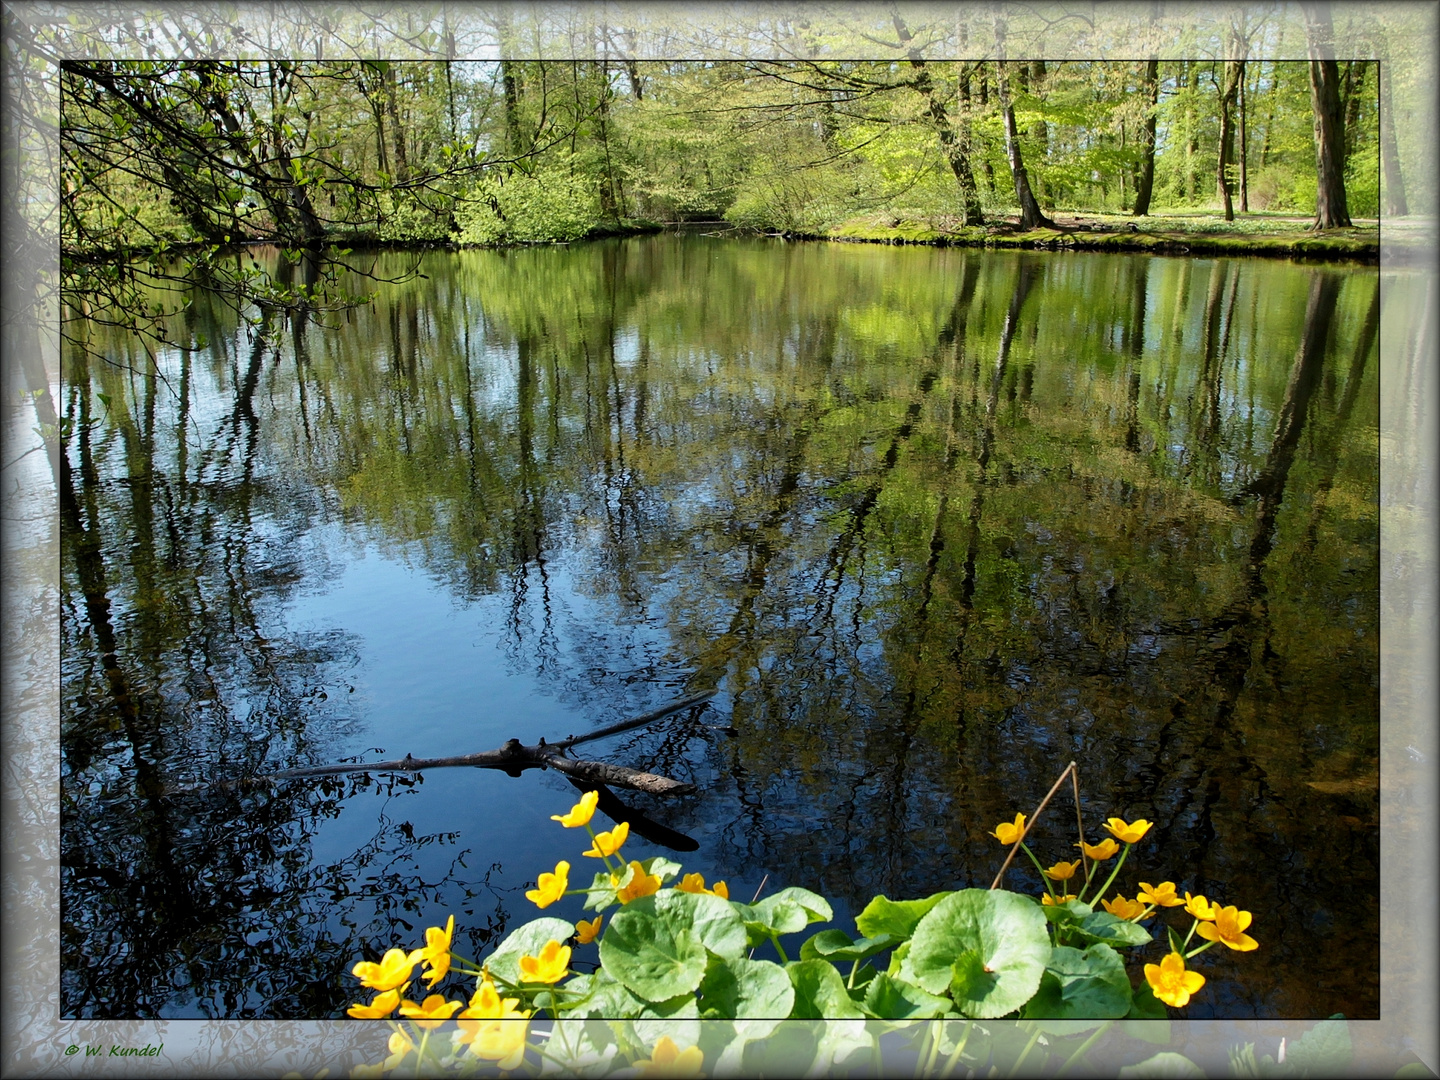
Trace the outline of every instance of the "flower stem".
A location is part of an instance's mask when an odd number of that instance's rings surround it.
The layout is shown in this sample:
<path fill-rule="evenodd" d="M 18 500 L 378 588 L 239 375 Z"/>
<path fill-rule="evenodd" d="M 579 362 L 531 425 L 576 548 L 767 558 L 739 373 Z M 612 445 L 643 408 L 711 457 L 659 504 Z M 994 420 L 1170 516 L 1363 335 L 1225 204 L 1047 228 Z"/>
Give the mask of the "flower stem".
<path fill-rule="evenodd" d="M 1056 1080 L 1065 1075 L 1074 1064 L 1078 1062 L 1091 1047 L 1114 1025 L 1115 1021 L 1109 1020 L 1096 1029 L 1070 1056 L 1061 1066 L 1055 1074 Z"/>
<path fill-rule="evenodd" d="M 782 963 L 788 963 L 788 957 L 781 946 L 778 938 L 778 934 L 772 932 L 769 936 L 780 958 Z"/>
<path fill-rule="evenodd" d="M 1041 1034 L 1040 1026 L 1036 1024 L 1033 1032 L 1019 1057 L 1012 1068 L 1010 1075 L 1021 1075 L 1020 1068 L 1024 1061 L 1028 1056 Z"/>
<path fill-rule="evenodd" d="M 1132 845 L 1127 843 L 1110 875 L 1091 901 L 1092 905 L 1099 902 L 1115 879 L 1127 858 Z"/>
<path fill-rule="evenodd" d="M 1042 882 L 1051 896 L 1057 897 L 1050 879 L 1046 875 L 1043 868 L 1034 854 L 1022 840 L 1019 845 L 1021 850 L 1027 855 L 1035 866 L 1041 877 Z"/>
<path fill-rule="evenodd" d="M 973 1027 L 973 1021 L 966 1020 L 964 1033 L 960 1038 L 951 1054 L 947 1058 L 941 1072 L 941 1076 L 948 1076 L 959 1061 Z"/>
<path fill-rule="evenodd" d="M 1211 940 L 1204 945 L 1185 954 L 1186 960 L 1200 954 L 1214 946 L 1217 943 Z"/>

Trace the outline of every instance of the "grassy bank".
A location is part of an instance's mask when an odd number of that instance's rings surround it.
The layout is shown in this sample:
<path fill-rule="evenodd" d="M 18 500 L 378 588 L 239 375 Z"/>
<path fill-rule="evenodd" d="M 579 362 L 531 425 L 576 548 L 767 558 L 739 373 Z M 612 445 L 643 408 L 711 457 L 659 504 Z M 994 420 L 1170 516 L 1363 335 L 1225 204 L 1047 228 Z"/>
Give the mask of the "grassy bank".
<path fill-rule="evenodd" d="M 906 243 L 1004 248 L 1149 252 L 1168 254 L 1243 255 L 1332 260 L 1379 261 L 1379 223 L 1368 221 L 1350 229 L 1311 233 L 1309 218 L 1287 215 L 1247 215 L 1229 223 L 1217 215 L 1194 213 L 1136 218 L 1116 215 L 1058 214 L 1053 217 L 1058 228 L 1020 231 L 1008 223 L 966 228 L 942 219 L 876 214 L 851 218 L 821 234 L 822 238 L 849 242 Z"/>

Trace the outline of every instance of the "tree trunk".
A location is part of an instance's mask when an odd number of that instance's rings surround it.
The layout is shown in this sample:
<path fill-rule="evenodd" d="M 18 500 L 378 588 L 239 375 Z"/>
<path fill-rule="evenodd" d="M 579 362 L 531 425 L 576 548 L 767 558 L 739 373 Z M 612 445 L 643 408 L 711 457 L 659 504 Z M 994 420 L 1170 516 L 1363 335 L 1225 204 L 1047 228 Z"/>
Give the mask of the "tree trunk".
<path fill-rule="evenodd" d="M 908 61 L 916 71 L 913 88 L 926 99 L 930 118 L 948 163 L 959 187 L 961 200 L 961 219 L 964 226 L 984 225 L 984 220 L 969 159 L 969 133 L 968 116 L 962 115 L 962 124 L 958 137 L 932 79 L 930 72 L 918 48 L 911 46 L 907 52 Z M 913 37 L 898 12 L 893 12 L 893 24 L 901 42 L 909 46 Z"/>
<path fill-rule="evenodd" d="M 1342 98 L 1344 106 L 1345 158 L 1347 162 L 1355 152 L 1358 145 L 1360 104 L 1365 81 L 1365 74 L 1370 62 L 1355 60 L 1347 63 L 1342 82 Z"/>
<path fill-rule="evenodd" d="M 388 61 L 380 62 L 385 94 L 385 107 L 388 118 L 396 168 L 395 179 L 402 183 L 409 179 L 409 171 L 405 129 L 400 118 L 397 99 L 396 80 L 393 63 Z"/>
<path fill-rule="evenodd" d="M 1146 117 L 1142 130 L 1142 161 L 1136 183 L 1136 197 L 1132 216 L 1148 216 L 1152 196 L 1155 161 L 1156 129 L 1156 109 L 1158 101 L 1158 59 L 1152 57 L 1146 64 L 1144 83 L 1147 105 Z"/>
<path fill-rule="evenodd" d="M 501 68 L 504 96 L 504 110 L 508 152 L 514 158 L 522 153 L 522 138 L 519 111 L 521 94 L 516 64 L 513 60 L 501 59 Z"/>
<path fill-rule="evenodd" d="M 1008 160 L 1020 209 L 1020 231 L 1027 231 L 1042 227 L 1055 228 L 1055 223 L 1045 216 L 1034 197 L 1022 157 L 1012 100 L 1009 92 L 1007 71 L 1003 48 L 1006 29 L 1004 21 L 997 19 L 995 24 L 997 85 L 1004 125 L 1006 155 Z"/>
<path fill-rule="evenodd" d="M 1234 157 L 1234 133 L 1232 111 L 1239 81 L 1240 63 L 1236 61 L 1225 61 L 1219 106 L 1220 127 L 1217 178 L 1219 193 L 1223 203 L 1225 221 L 1234 221 L 1232 194 L 1233 183 L 1228 173 Z"/>
<path fill-rule="evenodd" d="M 1305 5 L 1314 136 L 1317 165 L 1317 203 L 1314 229 L 1319 230 L 1351 226 L 1344 184 L 1344 121 L 1339 89 L 1339 71 L 1336 61 L 1324 55 L 1333 50 L 1333 34 L 1328 5 Z"/>
<path fill-rule="evenodd" d="M 1196 190 L 1196 177 L 1194 161 L 1198 150 L 1198 139 L 1195 120 L 1195 96 L 1198 92 L 1199 78 L 1198 64 L 1187 61 L 1188 74 L 1185 119 L 1186 148 L 1185 153 L 1185 198 L 1188 203 L 1193 200 Z"/>
<path fill-rule="evenodd" d="M 979 93 L 979 105 L 983 113 L 988 110 L 989 102 L 989 88 L 988 77 L 982 66 L 980 70 Z M 987 155 L 982 155 L 981 166 L 986 178 L 987 186 L 993 201 L 995 194 L 995 181 L 993 165 Z"/>
<path fill-rule="evenodd" d="M 1246 62 L 1240 61 L 1240 72 L 1238 104 L 1239 118 L 1238 132 L 1239 146 L 1239 176 L 1240 208 L 1242 213 L 1248 213 L 1248 137 L 1246 119 L 1246 85 L 1245 74 Z"/>
<path fill-rule="evenodd" d="M 1381 113 L 1382 176 L 1385 195 L 1386 214 L 1393 216 L 1403 216 L 1409 213 L 1400 165 L 1394 124 L 1393 105 L 1388 60 L 1380 64 Z"/>

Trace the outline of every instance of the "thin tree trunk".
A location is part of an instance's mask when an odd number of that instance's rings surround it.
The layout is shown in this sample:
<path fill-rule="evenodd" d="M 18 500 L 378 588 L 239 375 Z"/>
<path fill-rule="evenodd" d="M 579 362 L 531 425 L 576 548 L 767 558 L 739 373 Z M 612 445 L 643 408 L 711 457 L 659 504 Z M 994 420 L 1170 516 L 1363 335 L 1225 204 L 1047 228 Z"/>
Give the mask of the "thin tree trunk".
<path fill-rule="evenodd" d="M 968 117 L 962 115 L 962 125 L 958 135 L 953 126 L 943 103 L 935 87 L 929 70 L 918 48 L 910 45 L 913 36 L 896 10 L 893 14 L 893 23 L 900 41 L 908 46 L 907 59 L 916 72 L 913 88 L 926 99 L 930 118 L 960 191 L 962 225 L 968 226 L 984 225 L 984 220 L 974 179 L 969 160 L 969 134 Z"/>
<path fill-rule="evenodd" d="M 1325 55 L 1333 49 L 1333 32 L 1328 5 L 1306 4 L 1305 9 L 1313 121 L 1317 166 L 1317 200 L 1316 215 L 1313 227 L 1318 230 L 1351 226 L 1344 184 L 1344 122 L 1339 89 L 1339 70 L 1335 60 Z"/>
<path fill-rule="evenodd" d="M 1004 21 L 997 18 L 995 25 L 997 84 L 1004 124 L 1006 154 L 1010 167 L 1021 214 L 1019 227 L 1022 232 L 1042 227 L 1055 228 L 1055 223 L 1045 216 L 1034 196 L 1022 157 L 1012 100 L 1009 92 L 1003 46 L 1006 29 Z"/>
<path fill-rule="evenodd" d="M 1403 216 L 1409 213 L 1398 153 L 1398 147 L 1395 133 L 1393 97 L 1391 90 L 1389 61 L 1382 61 L 1380 66 L 1381 114 L 1382 178 L 1384 183 L 1386 212 L 1392 216 Z"/>
<path fill-rule="evenodd" d="M 1234 214 L 1232 195 L 1232 182 L 1228 173 L 1234 157 L 1234 133 L 1232 113 L 1239 82 L 1240 63 L 1236 61 L 1225 61 L 1219 106 L 1220 126 L 1217 178 L 1219 193 L 1223 202 L 1224 220 L 1233 222 Z"/>
<path fill-rule="evenodd" d="M 1246 102 L 1245 61 L 1240 61 L 1239 95 L 1238 100 L 1239 124 L 1238 136 L 1239 142 L 1239 174 L 1240 208 L 1242 213 L 1248 213 L 1248 137 L 1246 119 Z"/>
<path fill-rule="evenodd" d="M 1136 183 L 1136 197 L 1133 216 L 1148 216 L 1153 189 L 1156 137 L 1156 109 L 1158 101 L 1158 59 L 1152 57 L 1146 64 L 1144 83 L 1147 105 L 1146 117 L 1142 130 L 1142 158 L 1140 170 Z"/>

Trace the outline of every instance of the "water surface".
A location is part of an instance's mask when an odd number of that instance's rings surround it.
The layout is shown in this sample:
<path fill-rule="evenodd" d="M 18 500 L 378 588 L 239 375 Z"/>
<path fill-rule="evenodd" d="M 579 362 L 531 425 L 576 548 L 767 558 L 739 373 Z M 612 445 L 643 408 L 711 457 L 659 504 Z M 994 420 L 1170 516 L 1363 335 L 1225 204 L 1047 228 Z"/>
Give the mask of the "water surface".
<path fill-rule="evenodd" d="M 195 348 L 155 356 L 100 329 L 65 361 L 68 446 L 62 466 L 62 1014 L 69 1017 L 325 1017 L 356 999 L 349 966 L 456 914 L 460 949 L 478 957 L 537 911 L 522 892 L 562 857 L 581 867 L 574 833 L 549 822 L 576 794 L 556 773 L 458 770 L 237 787 L 215 781 L 349 759 L 457 754 L 579 733 L 711 687 L 716 698 L 647 728 L 587 745 L 585 755 L 696 783 L 694 797 L 623 797 L 673 833 L 672 850 L 635 836 L 627 855 L 669 854 L 744 898 L 795 883 L 832 896 L 843 924 L 875 892 L 900 897 L 989 883 L 1002 858 L 992 827 L 1032 809 L 1068 760 L 1078 761 L 1090 839 L 1110 814 L 1155 821 L 1121 880 L 1169 881 L 1255 912 L 1256 954 L 1210 950 L 1196 962 L 1209 981 L 1186 1016 L 1378 1016 L 1378 273 L 1264 261 L 1016 253 L 658 237 L 554 249 L 375 256 L 387 278 L 367 305 L 314 319 L 259 311 L 250 327 L 199 289 L 178 330 Z M 1043 819 L 1033 842 L 1051 860 L 1072 855 L 1074 808 L 1064 801 Z M 1016 867 L 1007 884 L 1039 892 L 1033 868 Z"/>

